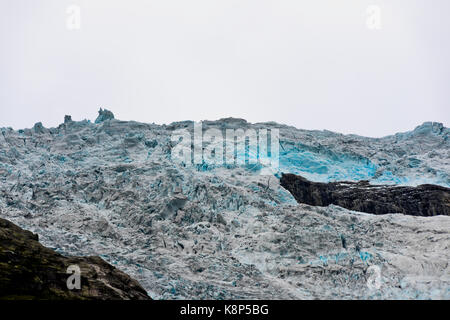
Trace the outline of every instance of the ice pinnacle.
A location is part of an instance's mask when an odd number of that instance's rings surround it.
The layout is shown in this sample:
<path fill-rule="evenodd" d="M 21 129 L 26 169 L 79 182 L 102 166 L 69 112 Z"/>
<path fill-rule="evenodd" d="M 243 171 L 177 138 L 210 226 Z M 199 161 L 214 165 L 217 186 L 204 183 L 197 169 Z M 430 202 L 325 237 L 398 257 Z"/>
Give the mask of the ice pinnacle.
<path fill-rule="evenodd" d="M 105 121 L 108 120 L 114 119 L 114 114 L 110 111 L 106 109 L 102 110 L 102 108 L 100 108 L 98 117 L 96 118 L 95 123 L 100 123 Z"/>

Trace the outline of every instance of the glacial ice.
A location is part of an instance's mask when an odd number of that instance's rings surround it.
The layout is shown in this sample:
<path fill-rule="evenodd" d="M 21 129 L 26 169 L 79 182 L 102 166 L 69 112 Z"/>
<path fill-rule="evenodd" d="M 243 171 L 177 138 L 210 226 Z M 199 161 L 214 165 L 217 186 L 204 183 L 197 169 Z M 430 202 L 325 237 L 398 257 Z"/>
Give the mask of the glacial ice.
<path fill-rule="evenodd" d="M 276 125 L 281 131 L 279 161 L 279 167 L 277 171 L 270 170 L 276 177 L 280 178 L 281 172 L 299 174 L 312 181 L 320 182 L 343 181 L 355 181 L 368 180 L 374 184 L 418 185 L 427 183 L 445 186 L 450 186 L 449 169 L 450 165 L 448 151 L 450 143 L 448 138 L 450 134 L 449 129 L 438 123 L 426 122 L 413 131 L 376 139 L 367 138 L 351 135 L 345 136 L 327 131 L 315 132 L 294 129 L 289 127 Z M 236 155 L 245 165 L 226 164 L 222 166 L 230 169 L 242 167 L 252 172 L 262 174 L 268 166 L 261 163 L 252 164 L 247 160 L 260 158 L 262 154 L 257 154 L 254 149 L 249 149 L 248 144 L 243 152 L 238 151 Z M 210 162 L 204 162 L 194 165 L 197 171 L 211 171 L 220 166 Z M 214 125 L 223 128 L 230 123 L 235 124 L 229 119 L 225 119 L 225 124 L 220 122 L 208 122 L 204 129 Z M 185 122 L 172 124 L 175 129 L 179 126 L 183 128 L 189 124 Z M 256 124 L 255 130 L 265 127 L 261 124 Z M 435 147 L 444 151 L 440 154 L 436 154 Z M 245 130 L 250 124 L 241 121 Z M 266 161 L 274 160 L 269 156 L 265 156 Z M 232 124 L 231 128 L 236 129 Z"/>
<path fill-rule="evenodd" d="M 343 154 L 335 154 L 330 151 L 326 153 L 312 150 L 304 146 L 289 146 L 283 148 L 280 154 L 280 172 L 298 174 L 310 180 L 318 182 L 325 182 L 346 180 L 349 181 L 370 180 L 375 174 L 377 170 L 377 166 L 368 159 L 360 157 L 354 157 Z"/>
<path fill-rule="evenodd" d="M 66 255 L 98 255 L 139 280 L 153 298 L 162 299 L 194 298 L 199 299 L 223 298 L 242 299 L 275 298 L 279 299 L 338 298 L 348 299 L 363 298 L 449 298 L 449 217 L 439 216 L 426 218 L 397 215 L 377 216 L 349 211 L 332 205 L 323 208 L 297 204 L 292 195 L 280 186 L 277 178 L 280 172 L 298 173 L 314 181 L 353 180 L 368 180 L 372 183 L 410 184 L 431 183 L 449 186 L 450 150 L 449 129 L 437 124 L 424 124 L 413 131 L 377 139 L 333 133 L 328 131 L 308 131 L 271 123 L 250 124 L 241 119 L 224 119 L 205 123 L 205 129 L 212 125 L 222 128 L 276 128 L 280 130 L 280 169 L 270 174 L 260 174 L 265 167 L 252 165 L 215 167 L 204 163 L 192 167 L 175 164 L 171 159 L 171 133 L 176 129 L 189 127 L 193 122 L 174 123 L 167 126 L 117 120 L 107 116 L 94 123 L 87 121 L 66 121 L 56 128 L 47 129 L 38 125 L 32 129 L 14 130 L 2 127 L 0 137 L 0 215 L 38 234 L 43 243 Z M 383 266 L 384 286 L 377 294 L 368 290 L 363 275 L 370 263 Z"/>
<path fill-rule="evenodd" d="M 115 119 L 114 118 L 114 116 L 112 112 L 106 109 L 102 110 L 102 108 L 100 108 L 98 117 L 96 118 L 95 123 L 98 124 L 107 120 Z M 67 119 L 68 118 L 65 118 L 65 124 Z"/>

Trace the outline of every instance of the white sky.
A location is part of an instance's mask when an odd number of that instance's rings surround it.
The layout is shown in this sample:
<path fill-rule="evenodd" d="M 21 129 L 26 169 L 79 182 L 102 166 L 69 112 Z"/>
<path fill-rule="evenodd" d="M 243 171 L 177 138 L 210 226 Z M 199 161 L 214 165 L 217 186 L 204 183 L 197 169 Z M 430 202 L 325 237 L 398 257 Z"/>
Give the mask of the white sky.
<path fill-rule="evenodd" d="M 438 121 L 450 126 L 450 1 L 446 0 L 338 0 L 126 0 L 0 0 L 0 127 L 26 128 L 41 120 L 46 127 L 57 126 L 67 113 L 75 120 L 95 119 L 100 106 L 110 109 L 118 119 L 162 123 L 184 120 L 211 120 L 230 116 L 244 118 L 251 122 L 274 121 L 307 129 L 323 129 L 369 136 L 381 136 L 411 129 L 425 121 Z M 71 31 L 66 28 L 66 9 L 71 3 L 81 7 L 81 29 Z M 366 27 L 367 11 L 369 4 L 381 7 L 382 30 L 374 31 Z"/>

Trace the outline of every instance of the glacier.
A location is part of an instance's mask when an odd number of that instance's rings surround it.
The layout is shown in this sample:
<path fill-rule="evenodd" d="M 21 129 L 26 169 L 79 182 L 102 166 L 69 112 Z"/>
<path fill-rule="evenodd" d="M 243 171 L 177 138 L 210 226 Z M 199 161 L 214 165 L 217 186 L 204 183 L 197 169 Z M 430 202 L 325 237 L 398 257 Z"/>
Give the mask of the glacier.
<path fill-rule="evenodd" d="M 450 299 L 450 250 L 450 217 L 438 216 L 427 218 L 393 214 L 378 216 L 348 210 L 332 205 L 322 208 L 297 203 L 290 193 L 279 185 L 281 172 L 299 174 L 313 181 L 369 181 L 376 184 L 416 185 L 428 183 L 450 187 L 450 130 L 439 123 L 424 123 L 411 131 L 380 138 L 370 138 L 324 131 L 309 131 L 271 122 L 250 124 L 246 120 L 229 118 L 203 122 L 204 128 L 278 129 L 280 133 L 279 171 L 267 173 L 262 166 L 217 166 L 205 164 L 190 166 L 175 163 L 171 158 L 172 143 L 170 136 L 175 130 L 192 127 L 192 120 L 163 125 L 118 120 L 103 109 L 96 121 L 73 121 L 69 116 L 57 128 L 46 128 L 40 123 L 29 129 L 0 128 L 0 216 L 38 234 L 43 244 L 67 255 L 98 255 L 139 281 L 152 298 L 159 299 L 428 299 Z M 374 264 L 382 269 L 382 288 L 374 291 L 368 288 L 366 271 Z"/>

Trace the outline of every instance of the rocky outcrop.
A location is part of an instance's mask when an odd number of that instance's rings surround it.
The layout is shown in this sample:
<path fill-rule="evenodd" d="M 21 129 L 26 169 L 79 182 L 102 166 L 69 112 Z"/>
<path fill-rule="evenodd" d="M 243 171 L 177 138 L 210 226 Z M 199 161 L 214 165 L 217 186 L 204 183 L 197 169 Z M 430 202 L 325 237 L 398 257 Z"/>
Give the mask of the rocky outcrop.
<path fill-rule="evenodd" d="M 145 291 L 137 281 L 107 263 L 98 257 L 65 257 L 42 245 L 38 241 L 38 235 L 24 230 L 5 219 L 0 219 L 0 299 L 99 299 L 103 300 L 140 299 L 150 299 Z M 78 266 L 80 270 L 80 290 L 75 280 L 73 283 L 77 286 L 72 290 L 68 289 L 67 281 L 71 282 L 69 278 L 73 273 L 67 273 L 68 266 Z"/>
<path fill-rule="evenodd" d="M 312 182 L 300 176 L 292 174 L 283 174 L 280 180 L 281 185 L 291 193 L 299 203 L 303 203 L 315 206 L 327 206 L 331 204 L 337 205 L 350 210 L 376 214 L 401 213 L 416 216 L 421 216 L 450 215 L 450 189 L 445 187 L 427 184 L 414 187 L 382 185 L 371 185 L 367 181 L 353 182 L 338 182 L 322 183 Z"/>

